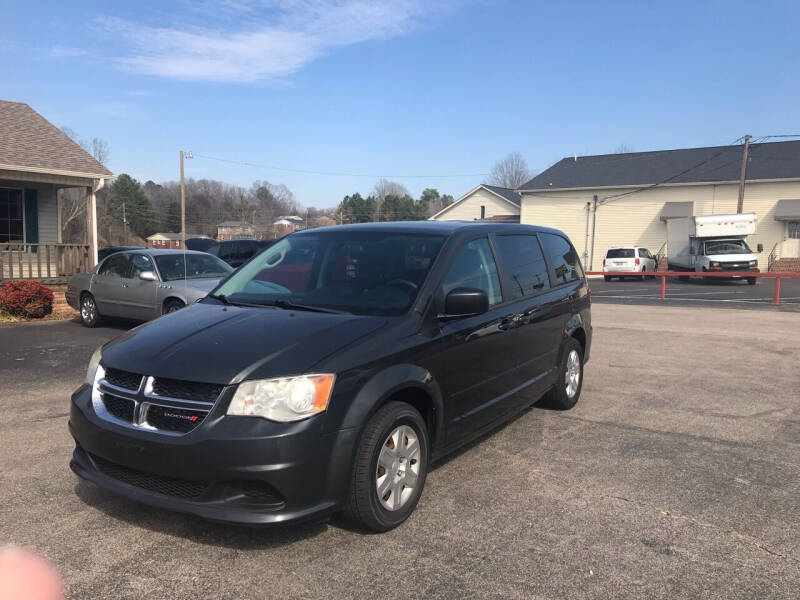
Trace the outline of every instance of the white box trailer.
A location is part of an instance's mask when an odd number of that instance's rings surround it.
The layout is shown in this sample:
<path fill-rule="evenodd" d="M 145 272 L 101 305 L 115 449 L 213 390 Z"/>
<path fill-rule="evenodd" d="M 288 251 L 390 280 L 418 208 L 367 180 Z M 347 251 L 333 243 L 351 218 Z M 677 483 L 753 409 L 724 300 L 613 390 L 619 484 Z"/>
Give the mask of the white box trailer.
<path fill-rule="evenodd" d="M 747 236 L 755 234 L 757 229 L 757 218 L 755 213 L 712 215 L 667 219 L 667 241 L 668 269 L 672 271 L 693 271 L 698 272 L 731 271 L 731 277 L 746 277 L 747 273 L 758 272 L 757 259 L 748 245 L 746 240 Z M 749 284 L 755 284 L 756 277 L 747 278 Z"/>

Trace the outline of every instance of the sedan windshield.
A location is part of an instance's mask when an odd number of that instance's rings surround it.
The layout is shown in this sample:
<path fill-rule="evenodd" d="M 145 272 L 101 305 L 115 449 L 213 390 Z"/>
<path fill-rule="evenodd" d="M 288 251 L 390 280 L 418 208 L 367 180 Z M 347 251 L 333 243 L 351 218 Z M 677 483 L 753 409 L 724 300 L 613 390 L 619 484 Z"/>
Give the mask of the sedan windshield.
<path fill-rule="evenodd" d="M 705 255 L 740 254 L 748 254 L 752 252 L 744 240 L 719 240 L 717 241 L 710 241 L 705 243 Z"/>
<path fill-rule="evenodd" d="M 219 278 L 227 276 L 233 269 L 228 264 L 213 256 L 206 254 L 188 254 L 176 253 L 167 255 L 157 255 L 155 259 L 163 281 L 171 281 L 185 279 Z"/>
<path fill-rule="evenodd" d="M 399 315 L 407 311 L 414 300 L 444 240 L 443 236 L 391 232 L 330 230 L 324 232 L 295 234 L 282 239 L 253 259 L 213 293 L 231 303 L 271 305 L 289 309 L 292 305 L 362 314 L 381 315 Z"/>

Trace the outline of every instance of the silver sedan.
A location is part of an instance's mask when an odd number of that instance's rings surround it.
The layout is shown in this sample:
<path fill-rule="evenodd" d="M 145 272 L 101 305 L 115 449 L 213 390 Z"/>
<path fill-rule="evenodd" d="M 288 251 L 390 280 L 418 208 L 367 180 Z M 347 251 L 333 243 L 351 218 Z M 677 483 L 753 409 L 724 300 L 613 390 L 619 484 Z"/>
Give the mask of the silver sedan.
<path fill-rule="evenodd" d="M 116 317 L 145 321 L 179 309 L 202 298 L 234 269 L 216 257 L 203 252 L 175 250 L 142 249 L 120 252 L 110 255 L 89 272 L 75 275 L 69 280 L 66 295 L 67 302 L 79 312 L 83 324 L 88 327 L 95 327 L 103 317 Z"/>

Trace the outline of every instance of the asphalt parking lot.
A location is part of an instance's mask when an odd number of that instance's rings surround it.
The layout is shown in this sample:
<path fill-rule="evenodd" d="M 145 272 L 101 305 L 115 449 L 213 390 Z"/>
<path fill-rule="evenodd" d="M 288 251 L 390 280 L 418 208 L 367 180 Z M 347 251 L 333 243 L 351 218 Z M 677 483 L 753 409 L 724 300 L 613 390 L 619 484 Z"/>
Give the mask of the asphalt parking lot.
<path fill-rule="evenodd" d="M 126 330 L 122 327 L 88 330 L 75 323 L 0 326 L 0 542 L 27 546 L 45 555 L 61 570 L 71 598 L 372 598 L 796 598 L 800 583 L 800 320 L 790 312 L 594 304 L 595 341 L 580 404 L 564 414 L 536 407 L 434 468 L 416 513 L 404 526 L 383 535 L 364 535 L 339 521 L 271 531 L 228 527 L 133 504 L 78 480 L 67 467 L 73 444 L 67 431 L 67 396 L 82 381 L 89 357 L 98 344 Z"/>
<path fill-rule="evenodd" d="M 782 310 L 787 311 L 800 311 L 800 279 L 781 279 L 780 306 L 773 305 L 775 283 L 773 278 L 759 278 L 756 285 L 750 287 L 745 280 L 733 280 L 723 279 L 708 281 L 698 278 L 691 278 L 687 281 L 680 281 L 674 277 L 666 278 L 666 299 L 660 300 L 660 278 L 644 280 L 627 278 L 621 281 L 615 278 L 608 282 L 604 281 L 602 277 L 592 277 L 590 281 L 593 301 L 603 303 L 683 306 Z"/>

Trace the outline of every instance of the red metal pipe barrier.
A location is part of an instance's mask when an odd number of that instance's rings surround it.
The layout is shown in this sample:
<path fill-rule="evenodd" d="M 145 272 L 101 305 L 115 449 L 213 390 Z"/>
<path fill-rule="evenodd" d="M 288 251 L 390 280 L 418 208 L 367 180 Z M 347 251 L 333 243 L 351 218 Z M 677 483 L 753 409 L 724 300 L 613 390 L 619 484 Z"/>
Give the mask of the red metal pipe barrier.
<path fill-rule="evenodd" d="M 701 272 L 691 271 L 652 271 L 642 272 L 620 271 L 587 271 L 585 275 L 600 275 L 610 277 L 641 277 L 642 275 L 660 277 L 661 283 L 660 298 L 665 299 L 667 277 L 708 277 L 745 279 L 750 278 L 775 278 L 775 285 L 774 304 L 780 304 L 780 279 L 800 279 L 800 273 L 779 272 L 770 272 L 766 273 L 743 271 L 705 271 Z"/>

